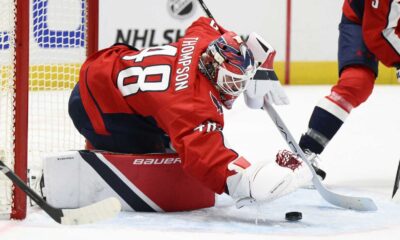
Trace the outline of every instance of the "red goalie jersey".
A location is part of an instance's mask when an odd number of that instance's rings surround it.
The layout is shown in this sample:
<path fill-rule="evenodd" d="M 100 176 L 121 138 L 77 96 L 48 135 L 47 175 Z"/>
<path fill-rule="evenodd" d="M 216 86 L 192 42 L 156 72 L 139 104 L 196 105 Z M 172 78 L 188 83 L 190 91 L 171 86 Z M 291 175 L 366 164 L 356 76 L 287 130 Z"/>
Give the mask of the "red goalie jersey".
<path fill-rule="evenodd" d="M 86 61 L 81 70 L 79 88 L 85 110 L 97 134 L 110 135 L 107 129 L 107 122 L 103 119 L 103 114 L 136 114 L 154 119 L 158 127 L 168 134 L 174 147 L 181 158 L 185 171 L 199 180 L 215 192 L 223 193 L 226 179 L 231 174 L 227 168 L 227 164 L 238 157 L 237 153 L 225 146 L 222 131 L 224 122 L 220 96 L 214 85 L 199 71 L 198 66 L 200 54 L 205 51 L 210 42 L 220 37 L 224 30 L 209 18 L 200 18 L 187 29 L 185 36 L 176 43 L 164 46 L 144 49 L 139 51 L 120 44 L 101 51 L 93 55 Z"/>
<path fill-rule="evenodd" d="M 361 25 L 363 30 L 363 38 L 369 50 L 376 55 L 376 56 L 384 65 L 391 67 L 400 67 L 400 28 L 398 24 L 400 16 L 399 7 L 400 9 L 400 4 L 398 1 L 384 0 L 345 0 L 343 7 L 343 14 L 350 20 Z"/>

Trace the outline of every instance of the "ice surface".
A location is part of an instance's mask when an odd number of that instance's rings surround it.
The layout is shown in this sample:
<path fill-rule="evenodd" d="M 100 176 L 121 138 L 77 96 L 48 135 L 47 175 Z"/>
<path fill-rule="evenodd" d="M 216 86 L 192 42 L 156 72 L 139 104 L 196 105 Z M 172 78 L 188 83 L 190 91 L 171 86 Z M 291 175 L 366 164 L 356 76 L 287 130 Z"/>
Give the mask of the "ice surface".
<path fill-rule="evenodd" d="M 237 209 L 233 205 L 232 201 L 225 195 L 218 197 L 216 207 L 191 212 L 169 213 L 122 213 L 115 219 L 90 225 L 74 226 L 61 226 L 54 222 L 37 207 L 30 207 L 26 221 L 0 221 L 0 240 L 37 239 L 55 239 L 59 240 L 84 239 L 108 240 L 113 239 L 216 239 L 220 240 L 245 239 L 379 239 L 400 239 L 400 205 L 391 202 L 390 198 L 397 166 L 400 156 L 399 140 L 400 128 L 400 86 L 376 86 L 372 95 L 365 104 L 354 110 L 340 131 L 321 156 L 324 168 L 328 174 L 325 184 L 329 189 L 342 194 L 372 197 L 380 208 L 375 212 L 359 212 L 342 209 L 331 205 L 322 199 L 316 191 L 311 189 L 302 189 L 292 194 L 268 204 Z M 232 148 L 239 152 L 251 161 L 272 160 L 279 149 L 287 148 L 278 131 L 264 111 L 247 109 L 241 98 L 231 111 L 225 111 L 226 123 L 224 133 Z M 321 97 L 329 93 L 330 86 L 291 86 L 285 88 L 291 100 L 291 106 L 276 106 L 277 110 L 297 140 L 306 129 L 309 116 L 314 106 Z M 303 219 L 298 222 L 286 222 L 284 216 L 287 211 L 302 211 Z"/>

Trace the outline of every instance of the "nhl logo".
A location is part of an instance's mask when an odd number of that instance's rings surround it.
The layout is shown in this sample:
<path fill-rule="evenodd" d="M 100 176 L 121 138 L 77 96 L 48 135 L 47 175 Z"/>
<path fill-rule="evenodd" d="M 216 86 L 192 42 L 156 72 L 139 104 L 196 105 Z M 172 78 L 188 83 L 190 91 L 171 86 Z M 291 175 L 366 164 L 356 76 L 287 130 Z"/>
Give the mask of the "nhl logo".
<path fill-rule="evenodd" d="M 168 0 L 168 10 L 172 17 L 179 19 L 186 19 L 190 17 L 194 14 L 196 5 L 194 1 L 195 0 Z"/>

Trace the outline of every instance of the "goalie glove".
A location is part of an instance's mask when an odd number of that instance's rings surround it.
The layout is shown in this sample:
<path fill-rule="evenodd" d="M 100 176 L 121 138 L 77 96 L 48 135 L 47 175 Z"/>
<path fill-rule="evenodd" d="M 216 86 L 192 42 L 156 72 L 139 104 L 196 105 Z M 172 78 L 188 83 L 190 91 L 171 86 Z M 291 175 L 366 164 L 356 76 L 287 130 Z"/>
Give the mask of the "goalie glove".
<path fill-rule="evenodd" d="M 269 44 L 256 33 L 251 33 L 246 43 L 253 54 L 258 67 L 253 79 L 249 83 L 244 94 L 245 101 L 247 106 L 254 109 L 260 109 L 263 105 L 264 96 L 266 96 L 271 103 L 279 105 L 289 104 L 289 99 L 279 81 L 273 67 L 273 63 L 276 52 L 270 44 Z"/>
<path fill-rule="evenodd" d="M 264 162 L 251 165 L 242 157 L 235 160 L 228 165 L 229 170 L 236 172 L 237 173 L 227 178 L 227 186 L 229 194 L 236 202 L 236 206 L 239 208 L 246 205 L 249 205 L 255 202 L 269 202 L 281 197 L 294 191 L 300 187 L 310 184 L 312 176 L 311 173 L 305 164 L 293 153 L 284 149 L 283 151 L 279 151 L 274 162 Z"/>

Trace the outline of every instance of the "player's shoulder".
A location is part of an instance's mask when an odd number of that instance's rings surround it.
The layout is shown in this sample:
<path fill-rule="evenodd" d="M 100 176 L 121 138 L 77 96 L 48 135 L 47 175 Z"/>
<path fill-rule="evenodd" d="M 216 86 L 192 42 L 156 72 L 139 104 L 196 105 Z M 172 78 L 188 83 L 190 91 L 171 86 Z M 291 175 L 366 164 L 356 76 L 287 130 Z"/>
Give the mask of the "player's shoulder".
<path fill-rule="evenodd" d="M 196 25 L 202 25 L 209 26 L 214 20 L 210 18 L 202 16 L 200 17 L 194 21 L 193 22 L 191 26 Z"/>
<path fill-rule="evenodd" d="M 220 27 L 213 19 L 205 17 L 201 17 L 196 20 L 187 28 L 186 33 L 187 34 L 192 34 L 194 33 L 198 35 L 208 34 L 209 35 L 215 35 L 217 36 L 221 34 L 221 29 Z"/>

